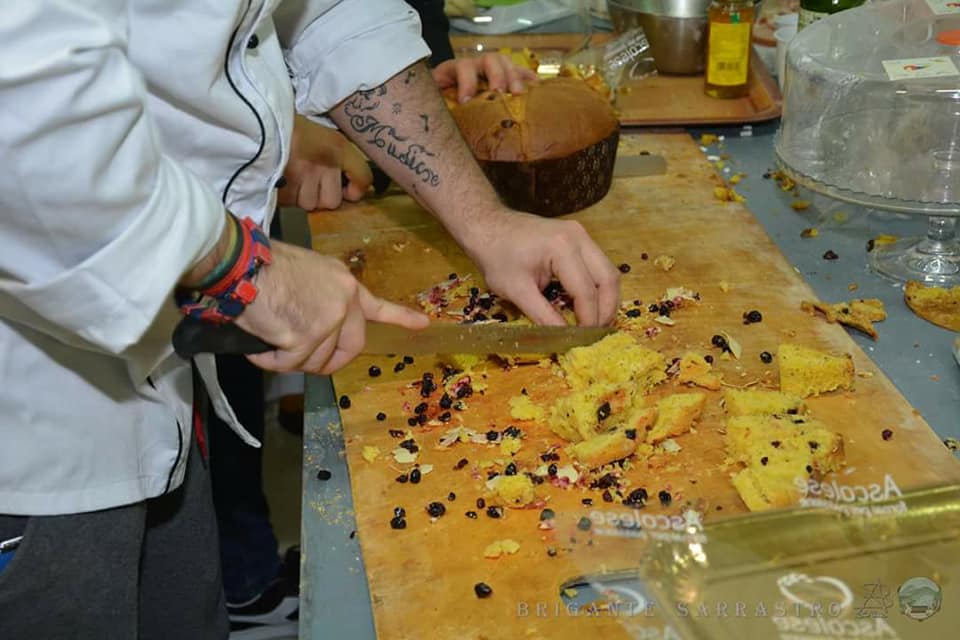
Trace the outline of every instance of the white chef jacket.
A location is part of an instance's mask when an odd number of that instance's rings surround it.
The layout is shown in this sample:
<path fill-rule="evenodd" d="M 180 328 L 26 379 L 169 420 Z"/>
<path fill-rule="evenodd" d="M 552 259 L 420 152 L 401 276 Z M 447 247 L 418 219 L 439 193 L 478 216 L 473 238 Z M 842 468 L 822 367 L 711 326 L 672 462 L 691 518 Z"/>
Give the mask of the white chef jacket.
<path fill-rule="evenodd" d="M 267 0 L 0 0 L 0 409 L 0 514 L 42 515 L 83 512 L 128 504 L 161 494 L 181 484 L 191 434 L 192 385 L 189 365 L 171 353 L 170 336 L 179 317 L 170 295 L 180 276 L 213 246 L 224 225 L 224 208 L 267 225 L 275 206 L 275 185 L 285 165 L 294 109 L 317 118 L 356 90 L 377 86 L 408 65 L 428 55 L 416 13 L 400 0 L 305 0 Z M 211 356 L 197 360 L 217 411 L 253 445 L 222 397 Z"/>

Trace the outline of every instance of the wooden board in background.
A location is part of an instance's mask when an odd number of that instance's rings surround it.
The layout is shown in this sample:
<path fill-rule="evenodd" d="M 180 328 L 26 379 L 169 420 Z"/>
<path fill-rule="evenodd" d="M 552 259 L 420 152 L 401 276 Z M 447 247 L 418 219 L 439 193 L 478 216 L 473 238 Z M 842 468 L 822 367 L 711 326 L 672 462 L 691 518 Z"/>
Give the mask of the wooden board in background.
<path fill-rule="evenodd" d="M 551 491 L 550 505 L 558 514 L 558 530 L 552 535 L 538 529 L 538 510 L 508 511 L 507 518 L 470 520 L 463 515 L 483 493 L 483 478 L 470 474 L 474 462 L 499 456 L 477 445 L 458 445 L 448 452 L 433 449 L 444 428 L 417 430 L 421 461 L 436 467 L 418 486 L 394 482 L 400 467 L 361 458 L 364 445 L 375 445 L 388 452 L 397 445 L 386 429 L 407 429 L 406 418 L 420 396 L 406 385 L 432 364 L 422 357 L 399 374 L 392 373 L 395 360 L 365 357 L 334 376 L 337 392 L 351 396 L 352 408 L 342 411 L 357 522 L 378 636 L 384 639 L 415 638 L 631 638 L 627 625 L 663 625 L 661 618 L 570 617 L 555 609 L 561 581 L 595 569 L 631 566 L 644 546 L 576 531 L 574 523 L 589 510 L 579 502 L 586 496 L 605 509 L 598 492 Z M 809 400 L 812 414 L 844 434 L 849 470 L 833 476 L 841 485 L 880 482 L 888 472 L 902 489 L 960 480 L 960 466 L 922 419 L 842 329 L 799 311 L 800 301 L 814 295 L 744 206 L 718 202 L 713 197 L 714 173 L 689 135 L 625 135 L 620 153 L 646 150 L 668 158 L 668 175 L 616 180 L 610 194 L 600 203 L 576 215 L 615 263 L 628 262 L 633 268 L 623 279 L 624 299 L 654 300 L 669 286 L 685 285 L 702 293 L 702 304 L 676 313 L 677 324 L 647 343 L 671 357 L 691 347 L 707 352 L 711 336 L 723 329 L 737 337 L 745 348 L 742 361 L 717 361 L 726 381 L 736 384 L 758 379 L 770 387 L 777 384 L 776 368 L 763 365 L 757 355 L 786 340 L 853 355 L 858 371 L 873 375 L 857 379 L 856 390 Z M 405 196 L 393 196 L 311 216 L 314 248 L 341 257 L 362 249 L 366 262 L 362 280 L 377 294 L 410 303 L 415 293 L 454 272 L 472 273 L 469 261 L 440 227 Z M 630 472 L 637 486 L 645 486 L 652 498 L 645 511 L 652 514 L 680 514 L 688 503 L 703 511 L 707 522 L 746 511 L 729 481 L 721 432 L 723 414 L 715 392 L 697 432 L 677 438 L 684 450 L 653 468 L 642 466 Z M 560 390 L 560 381 L 544 369 L 526 367 L 507 372 L 491 367 L 485 396 L 471 398 L 462 423 L 478 430 L 511 425 L 507 400 L 525 388 L 535 400 L 546 401 Z M 522 469 L 537 464 L 535 456 L 556 440 L 545 427 L 523 425 L 527 437 L 517 458 Z M 510 537 L 522 545 L 517 555 L 494 561 L 481 557 L 489 542 Z M 654 267 L 651 259 L 662 252 L 676 256 L 676 266 L 669 274 Z M 445 502 L 448 514 L 432 524 L 423 509 L 431 501 Z M 403 506 L 408 514 L 406 531 L 390 530 L 393 507 Z M 762 324 L 742 326 L 741 313 L 754 307 L 765 314 Z M 473 596 L 473 585 L 480 580 L 492 585 L 495 595 L 483 601 Z M 523 606 L 534 607 L 540 602 L 550 606 L 547 616 L 523 615 Z M 665 509 L 653 497 L 661 489 L 670 489 L 674 503 Z M 366 368 L 375 362 L 384 375 L 370 379 Z M 472 462 L 464 471 L 452 469 L 462 456 Z M 893 428 L 894 438 L 885 442 L 880 435 L 884 428 Z M 724 279 L 733 289 L 724 294 L 717 284 Z M 679 390 L 670 383 L 656 392 L 662 394 Z M 561 550 L 555 558 L 546 554 L 550 545 Z M 374 418 L 379 410 L 389 415 L 383 423 Z M 324 541 L 303 540 L 306 546 Z"/>
<path fill-rule="evenodd" d="M 775 119 L 781 115 L 782 99 L 778 86 L 759 57 L 753 52 L 750 68 L 750 95 L 739 99 L 713 99 L 703 92 L 704 80 L 703 75 L 683 76 L 661 74 L 628 82 L 615 103 L 623 126 L 733 125 L 760 122 Z M 569 34 L 515 34 L 503 36 L 455 36 L 451 38 L 456 55 L 463 56 L 505 48 L 520 50 L 527 47 L 549 62 L 557 62 L 565 52 L 582 43 L 582 37 Z M 611 34 L 599 34 L 593 38 L 596 44 L 611 38 Z"/>

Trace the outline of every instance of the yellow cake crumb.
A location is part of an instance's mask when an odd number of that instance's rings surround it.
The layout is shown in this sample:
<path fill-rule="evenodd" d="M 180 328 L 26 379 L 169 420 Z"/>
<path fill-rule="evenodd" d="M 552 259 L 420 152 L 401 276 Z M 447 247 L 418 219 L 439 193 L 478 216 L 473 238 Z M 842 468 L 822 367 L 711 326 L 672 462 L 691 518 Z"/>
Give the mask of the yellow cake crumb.
<path fill-rule="evenodd" d="M 806 412 L 803 400 L 798 396 L 777 391 L 753 389 L 726 389 L 723 394 L 726 413 L 731 416 L 798 414 Z"/>
<path fill-rule="evenodd" d="M 381 450 L 378 446 L 366 445 L 362 449 L 362 456 L 364 460 L 371 463 L 375 461 L 379 458 L 381 454 Z"/>
<path fill-rule="evenodd" d="M 797 483 L 798 478 L 802 480 L 808 477 L 802 465 L 791 462 L 774 464 L 767 467 L 762 475 L 755 468 L 745 468 L 732 477 L 732 482 L 739 495 L 750 511 L 760 511 L 791 506 L 797 503 L 804 496 Z"/>
<path fill-rule="evenodd" d="M 521 438 L 507 437 L 502 440 L 499 446 L 501 454 L 505 456 L 511 456 L 517 453 L 522 448 L 522 443 Z"/>
<path fill-rule="evenodd" d="M 660 353 L 643 347 L 632 335 L 622 332 L 615 332 L 592 345 L 574 348 L 559 357 L 558 361 L 568 383 L 574 389 L 587 389 L 597 385 L 607 385 L 612 387 L 635 386 L 642 392 L 647 392 L 665 379 L 665 360 Z"/>
<path fill-rule="evenodd" d="M 497 559 L 504 555 L 514 555 L 520 548 L 520 544 L 512 539 L 504 539 L 495 541 L 488 545 L 484 550 L 484 557 L 490 559 Z"/>
<path fill-rule="evenodd" d="M 778 350 L 778 360 L 780 375 L 780 386 L 782 391 L 803 397 L 821 394 L 839 389 L 849 389 L 853 387 L 854 375 L 854 367 L 851 355 L 834 356 L 810 348 L 784 342 Z"/>
<path fill-rule="evenodd" d="M 666 272 L 670 271 L 674 267 L 676 262 L 675 258 L 669 255 L 659 255 L 654 260 L 654 265 Z"/>
<path fill-rule="evenodd" d="M 693 352 L 687 352 L 680 358 L 678 380 L 682 384 L 691 384 L 711 390 L 719 390 L 721 387 L 721 380 L 716 374 L 712 373 L 712 365 L 705 360 L 703 355 Z"/>
<path fill-rule="evenodd" d="M 643 437 L 643 433 L 632 429 L 628 430 L 617 429 L 591 438 L 573 445 L 567 449 L 568 454 L 582 464 L 590 468 L 596 468 L 631 456 L 637 448 L 638 438 Z"/>
<path fill-rule="evenodd" d="M 521 508 L 526 506 L 533 502 L 536 498 L 533 484 L 531 480 L 528 476 L 521 474 L 511 476 L 504 475 L 498 476 L 494 488 L 495 495 L 507 506 L 513 508 Z"/>
<path fill-rule="evenodd" d="M 518 420 L 522 420 L 543 421 L 546 416 L 544 408 L 534 403 L 529 396 L 523 395 L 510 397 L 509 404 L 511 417 Z"/>
<path fill-rule="evenodd" d="M 655 444 L 664 439 L 676 436 L 687 432 L 700 417 L 706 402 L 706 395 L 702 393 L 685 393 L 683 394 L 676 394 L 663 398 L 657 403 L 658 415 L 656 422 L 648 434 L 647 439 L 651 444 Z"/>
<path fill-rule="evenodd" d="M 468 371 L 484 362 L 486 357 L 474 354 L 443 354 L 437 357 L 442 364 L 448 365 L 460 371 Z"/>

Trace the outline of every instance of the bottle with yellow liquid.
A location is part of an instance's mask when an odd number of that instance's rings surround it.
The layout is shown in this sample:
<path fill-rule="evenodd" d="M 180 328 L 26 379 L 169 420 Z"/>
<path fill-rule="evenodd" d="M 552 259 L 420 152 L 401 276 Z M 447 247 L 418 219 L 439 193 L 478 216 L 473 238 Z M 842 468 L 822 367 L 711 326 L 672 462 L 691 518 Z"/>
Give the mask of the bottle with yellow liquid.
<path fill-rule="evenodd" d="M 705 91 L 707 95 L 717 98 L 739 98 L 749 95 L 749 67 L 751 52 L 751 35 L 755 12 L 753 0 L 713 0 L 708 11 L 707 64 L 705 83 Z"/>

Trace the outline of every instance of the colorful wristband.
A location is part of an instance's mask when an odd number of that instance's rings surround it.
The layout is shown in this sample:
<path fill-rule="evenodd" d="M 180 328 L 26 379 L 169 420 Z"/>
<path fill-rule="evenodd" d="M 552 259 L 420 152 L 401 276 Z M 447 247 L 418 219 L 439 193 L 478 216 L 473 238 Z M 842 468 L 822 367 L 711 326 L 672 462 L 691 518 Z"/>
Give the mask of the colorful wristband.
<path fill-rule="evenodd" d="M 238 238 L 236 256 L 232 263 L 224 261 L 214 271 L 223 274 L 211 284 L 197 290 L 178 290 L 175 295 L 177 303 L 185 315 L 207 322 L 218 324 L 228 323 L 241 314 L 246 307 L 255 300 L 258 290 L 253 280 L 262 265 L 270 264 L 271 258 L 269 239 L 250 218 L 245 218 L 236 224 Z"/>

